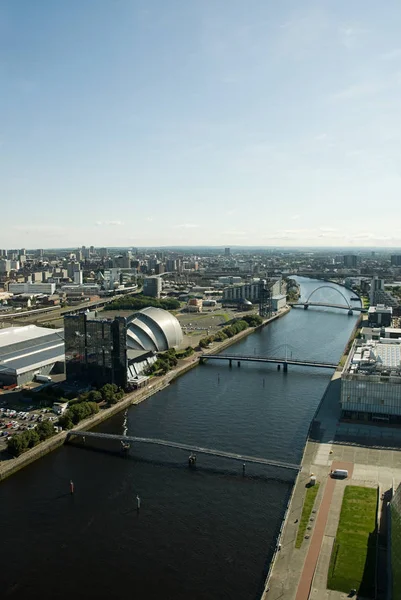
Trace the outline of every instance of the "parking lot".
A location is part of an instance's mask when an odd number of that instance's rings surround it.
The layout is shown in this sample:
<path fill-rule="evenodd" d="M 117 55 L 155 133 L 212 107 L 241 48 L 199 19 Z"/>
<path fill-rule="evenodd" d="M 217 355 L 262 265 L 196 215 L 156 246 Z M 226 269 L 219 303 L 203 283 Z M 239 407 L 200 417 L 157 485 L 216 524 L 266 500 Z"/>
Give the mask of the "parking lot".
<path fill-rule="evenodd" d="M 10 408 L 0 407 L 0 452 L 3 452 L 7 446 L 7 440 L 11 437 L 27 430 L 35 429 L 40 422 L 49 420 L 55 424 L 58 419 L 54 414 L 51 409 L 46 408 L 42 409 L 36 408 L 33 406 L 28 406 L 26 409 L 19 411 Z"/>

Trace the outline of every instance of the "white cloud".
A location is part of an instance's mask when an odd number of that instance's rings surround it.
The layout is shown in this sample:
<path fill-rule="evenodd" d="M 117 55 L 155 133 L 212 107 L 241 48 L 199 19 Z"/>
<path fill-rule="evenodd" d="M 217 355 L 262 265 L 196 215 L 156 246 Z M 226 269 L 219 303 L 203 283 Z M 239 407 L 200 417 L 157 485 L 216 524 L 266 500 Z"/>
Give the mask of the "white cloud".
<path fill-rule="evenodd" d="M 110 221 L 96 221 L 96 226 L 120 226 L 124 223 L 118 220 L 114 220 Z"/>
<path fill-rule="evenodd" d="M 182 223 L 184 224 L 179 224 L 175 226 L 178 228 L 187 229 L 191 229 L 198 228 L 199 226 L 198 224 L 190 223 Z"/>

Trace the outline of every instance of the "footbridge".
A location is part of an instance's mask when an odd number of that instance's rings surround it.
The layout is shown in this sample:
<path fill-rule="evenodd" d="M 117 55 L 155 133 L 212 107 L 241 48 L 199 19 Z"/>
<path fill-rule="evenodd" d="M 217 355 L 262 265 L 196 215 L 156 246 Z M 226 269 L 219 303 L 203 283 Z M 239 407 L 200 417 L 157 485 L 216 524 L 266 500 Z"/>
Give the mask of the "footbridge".
<path fill-rule="evenodd" d="M 73 430 L 68 432 L 66 440 L 68 441 L 72 438 L 81 438 L 84 443 L 87 438 L 103 440 L 114 440 L 124 444 L 132 444 L 141 443 L 174 448 L 187 451 L 192 453 L 209 455 L 236 460 L 245 463 L 251 463 L 282 468 L 288 470 L 299 471 L 301 466 L 297 464 L 276 460 L 240 454 L 214 449 L 171 441 L 153 438 L 147 438 L 132 436 L 126 436 L 114 434 L 92 432 Z"/>
<path fill-rule="evenodd" d="M 308 360 L 284 357 L 270 357 L 253 355 L 247 356 L 248 355 L 225 354 L 203 354 L 200 358 L 200 363 L 210 360 L 225 360 L 229 362 L 229 366 L 231 367 L 233 362 L 237 361 L 237 366 L 240 366 L 241 362 L 249 362 L 270 363 L 282 365 L 285 373 L 288 369 L 288 365 L 301 366 L 328 369 L 336 369 L 338 364 L 329 362 Z"/>

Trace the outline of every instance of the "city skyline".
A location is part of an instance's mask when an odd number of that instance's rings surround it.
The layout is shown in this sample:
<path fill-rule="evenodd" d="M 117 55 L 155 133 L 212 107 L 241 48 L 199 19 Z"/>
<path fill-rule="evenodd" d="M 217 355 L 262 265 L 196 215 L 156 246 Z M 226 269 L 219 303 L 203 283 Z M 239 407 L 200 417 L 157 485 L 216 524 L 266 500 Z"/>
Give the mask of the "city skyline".
<path fill-rule="evenodd" d="M 241 2 L 164 3 L 160 0 L 54 4 L 48 0 L 39 3 L 5 0 L 0 8 L 2 62 L 0 72 L 2 125 L 0 129 L 0 190 L 2 223 L 1 248 L 81 247 L 83 238 L 98 247 L 246 246 L 261 247 L 398 248 L 401 244 L 401 229 L 394 218 L 401 189 L 399 161 L 401 132 L 397 109 L 401 98 L 400 4 L 390 0 L 382 12 L 375 2 L 338 3 L 289 1 L 284 5 L 256 0 L 248 8 Z"/>

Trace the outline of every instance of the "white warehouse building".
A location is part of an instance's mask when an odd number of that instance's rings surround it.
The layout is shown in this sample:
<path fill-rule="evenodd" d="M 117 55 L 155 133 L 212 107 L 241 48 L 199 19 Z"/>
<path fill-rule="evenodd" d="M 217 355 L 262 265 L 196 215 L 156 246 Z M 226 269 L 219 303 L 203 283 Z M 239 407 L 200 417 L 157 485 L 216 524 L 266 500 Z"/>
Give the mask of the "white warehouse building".
<path fill-rule="evenodd" d="M 19 327 L 11 327 L 0 329 L 0 382 L 5 385 L 20 385 L 32 381 L 36 374 L 48 375 L 57 364 L 59 373 L 64 370 L 65 354 L 63 329 L 52 329 L 31 325 Z"/>
<path fill-rule="evenodd" d="M 401 423 L 401 339 L 382 338 L 377 341 L 373 340 L 365 341 L 355 340 L 341 375 L 341 398 L 342 418 L 366 421 L 374 421 L 392 423 L 396 424 Z"/>

